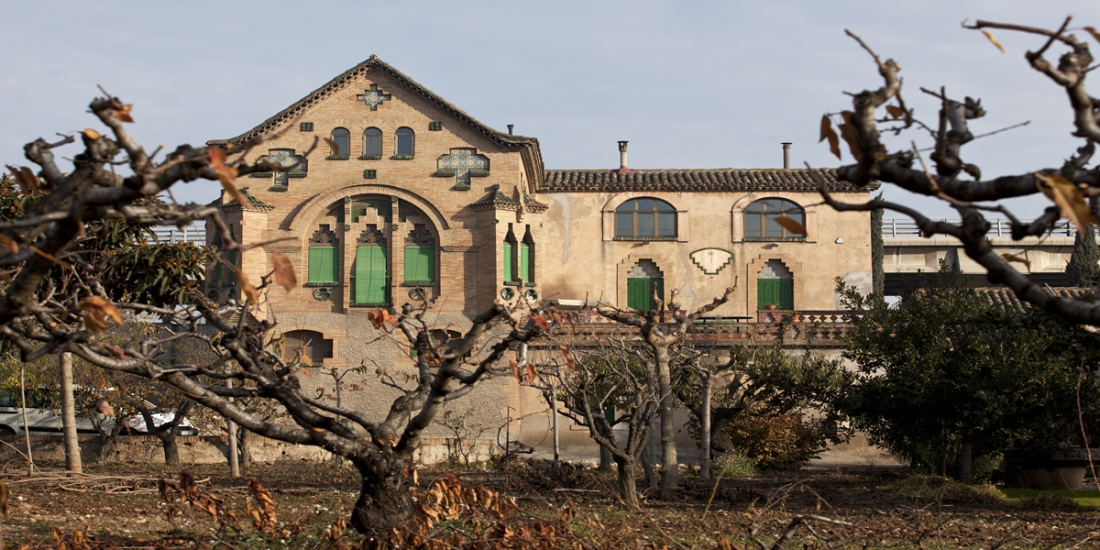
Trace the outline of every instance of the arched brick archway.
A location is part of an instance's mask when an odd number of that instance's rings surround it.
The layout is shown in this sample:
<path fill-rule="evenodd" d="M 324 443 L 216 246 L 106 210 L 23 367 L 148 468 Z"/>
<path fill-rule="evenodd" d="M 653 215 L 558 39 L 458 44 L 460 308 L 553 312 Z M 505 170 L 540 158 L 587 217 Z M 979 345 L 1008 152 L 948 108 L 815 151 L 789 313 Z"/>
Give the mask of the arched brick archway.
<path fill-rule="evenodd" d="M 300 236 L 306 235 L 311 229 L 314 220 L 325 213 L 334 204 L 345 198 L 360 195 L 379 195 L 396 197 L 409 203 L 421 210 L 441 232 L 451 229 L 449 222 L 436 207 L 426 200 L 419 196 L 399 188 L 386 185 L 356 185 L 330 191 L 317 196 L 307 202 L 295 216 L 290 225 L 290 230 Z"/>

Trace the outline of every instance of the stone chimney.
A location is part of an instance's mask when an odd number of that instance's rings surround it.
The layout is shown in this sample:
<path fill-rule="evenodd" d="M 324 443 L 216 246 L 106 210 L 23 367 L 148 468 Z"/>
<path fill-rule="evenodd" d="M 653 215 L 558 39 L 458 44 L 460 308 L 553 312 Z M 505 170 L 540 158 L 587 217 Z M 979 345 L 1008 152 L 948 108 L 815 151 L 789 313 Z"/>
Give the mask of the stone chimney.
<path fill-rule="evenodd" d="M 783 150 L 783 169 L 790 169 L 791 156 L 790 155 L 792 142 L 782 142 Z"/>
<path fill-rule="evenodd" d="M 508 132 L 509 135 L 513 135 L 514 124 L 507 124 Z"/>

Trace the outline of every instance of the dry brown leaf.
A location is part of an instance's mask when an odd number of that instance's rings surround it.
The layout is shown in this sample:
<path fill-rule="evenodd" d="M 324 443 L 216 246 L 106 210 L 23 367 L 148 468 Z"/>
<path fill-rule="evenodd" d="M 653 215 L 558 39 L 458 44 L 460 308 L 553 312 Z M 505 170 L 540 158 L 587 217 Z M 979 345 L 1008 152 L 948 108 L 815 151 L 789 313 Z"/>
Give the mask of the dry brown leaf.
<path fill-rule="evenodd" d="M 1005 53 L 1005 49 L 997 39 L 990 33 L 982 29 L 981 32 L 1001 53 Z"/>
<path fill-rule="evenodd" d="M 6 248 L 13 254 L 17 253 L 19 249 L 19 245 L 12 239 L 4 235 L 0 234 L 0 243 Z"/>
<path fill-rule="evenodd" d="M 88 317 L 95 317 L 97 326 L 102 325 L 102 328 L 106 328 L 106 318 L 113 320 L 119 327 L 123 326 L 122 316 L 116 307 L 107 299 L 97 296 L 90 296 L 81 300 L 79 304 L 81 308 L 90 314 L 86 317 L 86 323 Z"/>
<path fill-rule="evenodd" d="M 1096 40 L 1100 43 L 1100 33 L 1093 26 L 1087 26 L 1083 28 Z"/>
<path fill-rule="evenodd" d="M 1013 263 L 1019 263 L 1025 265 L 1029 271 L 1031 269 L 1031 265 L 1030 261 L 1018 254 L 1011 254 L 1005 253 L 1000 255 L 1007 261 Z"/>
<path fill-rule="evenodd" d="M 21 187 L 24 193 L 37 192 L 37 181 L 31 169 L 27 167 L 16 167 L 8 164 L 7 167 L 12 173 Z"/>
<path fill-rule="evenodd" d="M 850 111 L 843 111 L 841 115 L 844 121 L 839 127 L 841 136 L 849 146 L 850 152 L 855 160 L 860 160 L 861 152 L 859 145 L 859 139 L 854 125 L 851 121 L 851 118 L 854 113 Z"/>
<path fill-rule="evenodd" d="M 236 178 L 236 170 L 223 164 L 226 158 L 226 152 L 219 148 L 209 148 L 210 166 L 219 174 L 219 179 L 225 190 L 230 196 L 233 199 L 243 206 L 245 206 L 249 204 L 243 193 L 237 188 L 233 182 Z"/>
<path fill-rule="evenodd" d="M 326 143 L 330 148 L 331 152 L 329 154 L 335 156 L 340 154 L 340 149 L 337 143 L 333 139 L 325 137 L 327 138 L 323 138 Z"/>
<path fill-rule="evenodd" d="M 774 221 L 789 232 L 804 236 L 806 235 L 806 230 L 803 225 L 793 219 L 786 216 L 781 216 L 774 219 Z"/>
<path fill-rule="evenodd" d="M 905 110 L 898 106 L 891 105 L 887 105 L 886 109 L 892 118 L 897 119 L 901 118 L 906 114 Z"/>
<path fill-rule="evenodd" d="M 533 385 L 535 381 L 536 377 L 536 371 L 534 365 L 530 363 L 526 365 L 528 385 Z"/>
<path fill-rule="evenodd" d="M 828 140 L 830 151 L 833 154 L 839 159 L 841 159 L 841 153 L 839 147 L 839 138 L 837 134 L 833 129 L 831 119 L 828 114 L 822 116 L 819 143 L 824 140 Z"/>
<path fill-rule="evenodd" d="M 300 370 L 299 371 L 306 376 L 306 378 L 311 380 L 312 376 L 309 372 L 307 368 L 303 367 L 298 369 Z"/>
<path fill-rule="evenodd" d="M 516 362 L 513 358 L 509 357 L 509 364 L 511 368 L 514 377 L 518 382 L 522 382 L 519 368 Z"/>
<path fill-rule="evenodd" d="M 288 258 L 284 254 L 277 252 L 272 252 L 272 260 L 274 265 L 275 283 L 288 291 L 294 288 L 298 284 L 294 267 Z"/>
<path fill-rule="evenodd" d="M 130 123 L 134 122 L 130 114 L 133 104 L 126 104 L 120 109 L 112 110 L 112 113 L 123 122 Z"/>
<path fill-rule="evenodd" d="M 66 269 L 70 267 L 68 263 L 58 259 L 52 255 L 41 250 L 33 246 L 30 246 L 29 249 L 37 255 L 53 262 Z"/>
<path fill-rule="evenodd" d="M 1094 217 L 1088 203 L 1078 187 L 1074 183 L 1059 175 L 1048 176 L 1041 173 L 1035 173 L 1039 190 L 1061 208 L 1061 216 L 1071 221 L 1080 232 L 1088 231 L 1088 223 L 1100 225 L 1100 221 Z"/>
<path fill-rule="evenodd" d="M 254 305 L 259 303 L 257 288 L 251 283 L 241 269 L 234 266 L 229 266 L 235 274 L 242 292 L 250 302 Z"/>
<path fill-rule="evenodd" d="M 86 128 L 82 133 L 88 138 L 92 140 L 98 140 L 101 136 L 97 131 L 91 128 Z"/>

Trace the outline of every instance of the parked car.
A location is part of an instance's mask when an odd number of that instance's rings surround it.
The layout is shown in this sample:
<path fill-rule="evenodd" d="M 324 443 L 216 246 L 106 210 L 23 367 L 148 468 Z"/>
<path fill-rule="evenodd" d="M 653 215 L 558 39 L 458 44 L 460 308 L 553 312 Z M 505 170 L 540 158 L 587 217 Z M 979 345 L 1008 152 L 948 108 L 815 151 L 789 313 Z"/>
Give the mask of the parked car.
<path fill-rule="evenodd" d="M 47 391 L 37 389 L 26 391 L 27 408 L 26 413 L 26 421 L 30 434 L 45 435 L 60 435 L 62 431 L 62 419 L 59 408 L 52 401 Z M 18 390 L 0 390 L 0 434 L 24 434 L 23 409 L 19 407 L 20 397 Z M 76 421 L 78 434 L 94 435 L 98 434 L 97 425 L 109 433 L 116 427 L 117 419 L 97 413 L 95 418 L 77 416 Z M 124 418 L 124 426 L 120 433 L 127 435 L 138 435 L 147 434 L 148 430 L 144 418 L 139 415 Z M 198 431 L 184 418 L 176 429 L 177 435 L 197 435 Z M 155 426 L 160 426 L 174 419 L 174 413 L 154 413 L 153 417 Z"/>

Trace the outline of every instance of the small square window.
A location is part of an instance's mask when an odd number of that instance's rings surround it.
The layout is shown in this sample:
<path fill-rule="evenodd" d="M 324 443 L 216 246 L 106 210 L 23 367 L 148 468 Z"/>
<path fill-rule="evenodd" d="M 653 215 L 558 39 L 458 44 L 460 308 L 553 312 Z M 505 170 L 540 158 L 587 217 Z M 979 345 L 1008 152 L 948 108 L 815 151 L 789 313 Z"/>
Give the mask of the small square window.
<path fill-rule="evenodd" d="M 442 121 L 430 121 L 429 124 L 429 131 L 441 131 L 443 127 Z"/>
<path fill-rule="evenodd" d="M 377 170 L 373 169 L 367 169 L 363 171 L 363 179 L 376 179 L 377 175 Z"/>
<path fill-rule="evenodd" d="M 307 132 L 312 132 L 314 129 L 314 122 L 301 122 L 299 127 L 300 131 Z"/>

